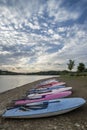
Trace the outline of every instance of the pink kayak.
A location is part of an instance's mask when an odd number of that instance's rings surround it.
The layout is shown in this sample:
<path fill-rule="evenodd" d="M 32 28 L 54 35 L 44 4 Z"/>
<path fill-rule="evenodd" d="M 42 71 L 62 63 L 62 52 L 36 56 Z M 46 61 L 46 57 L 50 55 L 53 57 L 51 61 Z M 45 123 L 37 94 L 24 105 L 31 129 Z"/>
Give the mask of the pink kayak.
<path fill-rule="evenodd" d="M 38 84 L 40 85 L 38 86 L 43 85 L 54 82 L 60 82 L 58 80 L 54 79 L 47 79 L 49 80 L 42 81 Z"/>
<path fill-rule="evenodd" d="M 44 88 L 51 87 L 61 85 L 65 85 L 67 83 L 63 82 L 52 82 L 50 83 L 38 86 L 35 88 L 43 88 L 46 87 Z"/>
<path fill-rule="evenodd" d="M 72 92 L 70 91 L 64 91 L 66 92 L 55 93 L 48 95 L 41 96 L 41 97 L 37 99 L 38 98 L 30 99 L 22 99 L 15 101 L 15 105 L 22 105 L 31 103 L 43 101 L 48 100 L 56 99 L 66 97 L 72 94 Z"/>
<path fill-rule="evenodd" d="M 65 88 L 61 88 L 52 90 L 48 92 L 44 92 L 32 94 L 27 95 L 28 98 L 33 98 L 43 95 L 47 95 L 55 93 L 59 93 L 65 91 L 71 90 L 73 88 L 71 87 L 67 87 Z"/>

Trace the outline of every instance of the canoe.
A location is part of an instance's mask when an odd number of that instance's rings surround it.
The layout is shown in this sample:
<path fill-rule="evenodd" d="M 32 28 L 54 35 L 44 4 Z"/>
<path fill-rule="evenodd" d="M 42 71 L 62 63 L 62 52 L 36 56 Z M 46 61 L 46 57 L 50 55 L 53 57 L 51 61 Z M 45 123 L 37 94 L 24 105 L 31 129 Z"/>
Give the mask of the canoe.
<path fill-rule="evenodd" d="M 14 105 L 18 106 L 19 105 L 23 105 L 35 102 L 37 102 L 49 100 L 61 98 L 66 97 L 72 94 L 72 92 L 70 91 L 64 91 L 66 92 L 54 93 L 49 95 L 45 95 L 38 98 L 35 98 L 31 99 L 33 98 L 27 99 L 22 99 L 14 101 Z"/>
<path fill-rule="evenodd" d="M 78 108 L 84 104 L 85 104 L 86 101 L 82 98 L 65 98 L 63 99 L 64 98 L 60 99 L 52 100 L 45 102 L 41 102 L 41 105 L 40 103 L 35 105 L 35 104 L 25 107 L 19 107 L 7 110 L 3 113 L 2 117 L 5 118 L 39 118 L 53 116 L 63 114 L 71 111 L 77 108 Z"/>
<path fill-rule="evenodd" d="M 65 88 L 61 88 L 52 90 L 48 92 L 43 92 L 32 94 L 27 95 L 28 98 L 34 97 L 38 97 L 40 95 L 46 95 L 54 93 L 57 93 L 70 90 L 73 88 L 71 87 L 67 87 Z"/>

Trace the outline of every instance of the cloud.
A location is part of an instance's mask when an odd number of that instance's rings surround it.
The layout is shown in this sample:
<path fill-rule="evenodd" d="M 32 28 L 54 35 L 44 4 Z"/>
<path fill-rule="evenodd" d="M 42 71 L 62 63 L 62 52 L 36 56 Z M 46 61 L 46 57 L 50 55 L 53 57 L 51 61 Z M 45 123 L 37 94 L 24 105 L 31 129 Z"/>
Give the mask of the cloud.
<path fill-rule="evenodd" d="M 48 1 L 48 5 L 47 3 L 48 8 L 47 6 L 49 16 L 51 17 L 54 16 L 55 21 L 61 22 L 69 20 L 75 20 L 79 18 L 81 14 L 81 12 L 76 10 L 75 7 L 73 11 L 71 11 L 69 7 L 68 9 L 64 6 L 65 5 L 61 6 L 63 2 L 63 0 L 58 0 L 60 1 L 53 0 L 55 1 Z"/>
<path fill-rule="evenodd" d="M 62 37 L 58 34 L 54 34 L 53 37 L 53 39 L 60 39 Z"/>
<path fill-rule="evenodd" d="M 51 29 L 49 29 L 48 32 L 49 34 L 53 34 L 53 30 Z"/>
<path fill-rule="evenodd" d="M 25 23 L 25 25 L 30 27 L 32 29 L 40 29 L 40 27 L 37 21 L 34 21 L 34 24 L 31 23 L 27 21 L 27 23 Z"/>
<path fill-rule="evenodd" d="M 5 68 L 10 69 L 16 71 L 33 71 L 50 70 L 54 70 L 65 69 L 67 68 L 66 64 L 70 58 L 71 59 L 76 60 L 76 64 L 80 63 L 78 61 L 83 62 L 87 65 L 86 60 L 87 52 L 86 54 L 87 42 L 87 23 L 85 11 L 86 11 L 86 1 L 81 1 L 81 0 L 76 2 L 71 0 L 67 0 L 67 3 L 65 0 L 61 0 L 57 1 L 57 0 L 50 1 L 50 0 L 46 1 L 40 0 L 34 1 L 36 0 L 10 0 L 1 0 L 0 3 L 0 68 Z M 82 20 L 83 22 L 80 21 Z"/>

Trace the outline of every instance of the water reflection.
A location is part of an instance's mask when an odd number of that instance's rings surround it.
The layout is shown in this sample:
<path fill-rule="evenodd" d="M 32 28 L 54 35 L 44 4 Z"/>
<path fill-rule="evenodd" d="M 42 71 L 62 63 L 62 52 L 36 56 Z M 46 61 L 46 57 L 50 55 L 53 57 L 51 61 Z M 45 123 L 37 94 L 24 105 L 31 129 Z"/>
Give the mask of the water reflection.
<path fill-rule="evenodd" d="M 53 76 L 39 76 L 33 75 L 35 76 L 31 75 L 27 76 L 25 75 L 21 75 L 9 76 L 5 75 L 7 76 L 0 76 L 0 93 L 10 89 L 12 89 L 19 86 L 32 82 L 37 80 L 51 77 L 55 77 Z"/>

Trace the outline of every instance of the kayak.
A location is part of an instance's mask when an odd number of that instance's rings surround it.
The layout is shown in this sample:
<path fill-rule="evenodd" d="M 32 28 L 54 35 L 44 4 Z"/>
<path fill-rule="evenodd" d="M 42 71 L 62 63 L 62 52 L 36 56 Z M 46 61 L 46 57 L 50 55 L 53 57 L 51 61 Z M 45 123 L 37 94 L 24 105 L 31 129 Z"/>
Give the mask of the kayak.
<path fill-rule="evenodd" d="M 81 106 L 87 102 L 82 98 L 66 98 L 62 99 L 64 98 L 61 99 L 51 100 L 39 103 L 40 104 L 31 104 L 33 105 L 22 107 L 24 106 L 20 107 L 14 108 L 6 110 L 2 115 L 3 118 L 38 118 L 47 117 L 63 114 L 69 112 L 75 109 L 80 107 Z"/>
<path fill-rule="evenodd" d="M 37 89 L 38 88 L 44 88 L 45 86 L 45 88 L 54 86 L 61 85 L 65 85 L 67 83 L 63 82 L 51 82 L 51 83 L 39 85 L 35 88 Z"/>
<path fill-rule="evenodd" d="M 50 91 L 54 89 L 65 88 L 65 86 L 51 86 L 53 87 L 44 88 L 32 89 L 26 92 L 28 93 L 25 94 L 30 94 L 42 92 L 46 92 Z"/>
<path fill-rule="evenodd" d="M 40 85 L 38 86 L 43 85 L 54 82 L 60 82 L 58 80 L 54 79 L 47 79 L 49 80 L 42 81 L 37 85 Z"/>
<path fill-rule="evenodd" d="M 36 98 L 31 99 L 33 98 L 27 99 L 21 99 L 14 101 L 14 104 L 15 106 L 20 105 L 29 104 L 30 103 L 43 101 L 55 99 L 66 97 L 72 94 L 72 92 L 70 91 L 64 91 L 66 92 L 55 93 L 48 95 L 44 95 L 40 97 Z"/>
<path fill-rule="evenodd" d="M 41 96 L 42 95 L 46 95 L 55 93 L 59 93 L 65 91 L 71 90 L 73 88 L 71 87 L 67 87 L 65 88 L 61 88 L 52 90 L 47 92 L 43 92 L 32 94 L 27 95 L 28 98 L 34 97 L 38 97 L 40 95 Z"/>

